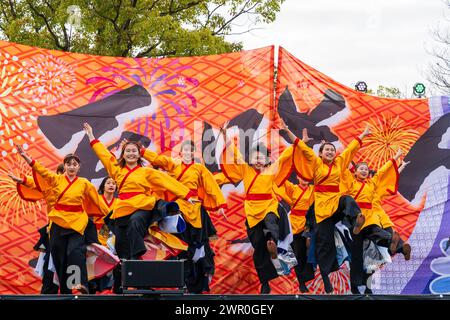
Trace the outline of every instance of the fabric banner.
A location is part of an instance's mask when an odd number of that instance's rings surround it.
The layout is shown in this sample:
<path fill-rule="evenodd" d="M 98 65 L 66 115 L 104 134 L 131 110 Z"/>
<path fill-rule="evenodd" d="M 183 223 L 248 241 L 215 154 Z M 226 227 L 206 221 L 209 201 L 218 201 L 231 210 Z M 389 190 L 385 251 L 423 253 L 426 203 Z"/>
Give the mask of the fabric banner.
<path fill-rule="evenodd" d="M 196 158 L 214 172 L 220 171 L 217 159 L 223 146 L 217 138 L 219 126 L 230 120 L 229 126 L 245 131 L 251 129 L 263 131 L 277 126 L 279 115 L 293 126 L 295 134 L 301 135 L 301 128 L 307 127 L 315 145 L 323 138 L 344 147 L 362 128 L 365 121 L 372 123 L 375 134 L 359 153 L 356 160 L 367 160 L 375 170 L 400 147 L 409 152 L 405 160 L 412 162 L 400 176 L 399 194 L 386 199 L 384 207 L 396 225 L 402 237 L 409 240 L 413 248 L 412 260 L 406 263 L 400 256 L 375 276 L 378 287 L 374 286 L 377 293 L 430 293 L 432 280 L 439 289 L 445 281 L 446 260 L 441 241 L 449 234 L 446 210 L 448 182 L 446 140 L 448 97 L 437 97 L 427 100 L 406 100 L 384 99 L 359 93 L 336 82 L 309 67 L 281 48 L 279 55 L 276 90 L 274 86 L 274 47 L 211 56 L 140 59 L 85 55 L 42 49 L 5 42 L 0 43 L 0 294 L 37 294 L 40 289 L 40 280 L 34 273 L 30 262 L 39 255 L 32 248 L 38 238 L 37 229 L 47 223 L 45 202 L 25 202 L 18 196 L 15 184 L 7 177 L 7 173 L 30 174 L 30 169 L 17 154 L 14 143 L 22 144 L 31 156 L 54 170 L 66 153 L 75 152 L 82 160 L 80 175 L 97 184 L 107 174 L 90 148 L 82 126 L 85 121 L 92 125 L 95 135 L 113 151 L 123 139 L 139 140 L 145 147 L 177 158 L 180 144 L 184 139 L 192 139 L 196 144 Z M 252 258 L 252 248 L 246 237 L 243 188 L 241 184 L 222 186 L 228 204 L 227 219 L 216 213 L 210 213 L 219 235 L 212 245 L 215 252 L 216 270 L 211 286 L 211 294 L 247 294 L 259 292 L 259 285 Z M 298 293 L 298 282 L 293 274 L 271 281 L 272 293 Z M 348 270 L 344 267 L 330 276 L 338 292 L 348 292 Z M 322 293 L 320 276 L 308 284 L 312 293 Z M 284 140 L 276 138 L 270 148 L 283 149 Z M 251 134 L 247 145 L 258 138 Z"/>
<path fill-rule="evenodd" d="M 301 129 L 306 128 L 313 139 L 309 144 L 317 149 L 322 139 L 333 142 L 338 148 L 346 146 L 352 139 L 363 131 L 366 122 L 372 124 L 372 135 L 365 139 L 364 144 L 353 161 L 366 161 L 372 169 L 377 170 L 401 148 L 406 152 L 405 161 L 411 162 L 400 175 L 397 194 L 386 198 L 383 202 L 383 207 L 395 225 L 402 238 L 409 241 L 412 247 L 412 259 L 406 262 L 401 254 L 395 256 L 392 263 L 388 264 L 373 276 L 373 292 L 381 294 L 400 294 L 449 293 L 450 259 L 445 251 L 445 247 L 450 234 L 448 199 L 449 187 L 450 151 L 448 148 L 450 141 L 447 130 L 450 126 L 449 97 L 433 97 L 429 99 L 391 99 L 375 97 L 356 91 L 337 82 L 307 65 L 280 47 L 278 61 L 278 79 L 276 87 L 278 103 L 277 111 L 297 136 L 301 137 Z M 349 272 L 344 267 L 337 278 L 344 279 L 345 286 L 349 286 Z"/>

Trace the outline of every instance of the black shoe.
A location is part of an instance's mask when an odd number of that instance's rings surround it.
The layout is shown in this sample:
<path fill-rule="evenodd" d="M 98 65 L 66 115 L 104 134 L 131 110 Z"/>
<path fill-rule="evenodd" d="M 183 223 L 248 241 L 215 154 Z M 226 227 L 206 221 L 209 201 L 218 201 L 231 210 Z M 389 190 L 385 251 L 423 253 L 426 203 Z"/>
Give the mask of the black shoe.
<path fill-rule="evenodd" d="M 305 283 L 304 282 L 300 282 L 300 284 L 299 289 L 301 293 L 308 293 L 309 291 Z"/>
<path fill-rule="evenodd" d="M 366 287 L 365 292 L 364 290 L 364 294 L 373 294 L 372 290 Z"/>
<path fill-rule="evenodd" d="M 264 282 L 266 283 L 262 283 L 261 287 L 260 294 L 270 294 L 271 290 L 271 289 L 268 282 Z"/>

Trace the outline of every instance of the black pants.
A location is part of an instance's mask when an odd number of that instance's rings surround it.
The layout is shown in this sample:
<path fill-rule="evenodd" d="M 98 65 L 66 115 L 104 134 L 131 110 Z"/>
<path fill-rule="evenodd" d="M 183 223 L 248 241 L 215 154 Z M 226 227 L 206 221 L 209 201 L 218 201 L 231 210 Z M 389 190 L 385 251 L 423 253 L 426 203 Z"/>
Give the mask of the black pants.
<path fill-rule="evenodd" d="M 398 245 L 395 252 L 391 252 L 390 248 L 389 250 L 389 254 L 392 255 L 393 255 L 397 253 L 403 253 L 403 246 L 404 242 L 400 237 L 399 240 Z M 391 237 L 394 233 L 394 231 L 392 227 L 389 227 L 384 229 L 385 230 L 391 234 Z"/>
<path fill-rule="evenodd" d="M 100 243 L 98 239 L 98 233 L 96 227 L 96 226 L 92 220 L 90 219 L 88 219 L 88 224 L 85 230 L 84 235 L 87 246 L 88 245 L 95 243 L 100 244 Z"/>
<path fill-rule="evenodd" d="M 43 276 L 42 281 L 41 294 L 57 294 L 58 292 L 58 287 L 53 281 L 54 276 L 54 272 L 48 270 L 48 268 L 50 257 L 50 252 L 49 250 L 45 252 L 43 270 Z"/>
<path fill-rule="evenodd" d="M 294 235 L 293 236 L 292 248 L 296 257 L 298 263 L 295 267 L 295 272 L 299 283 L 305 283 L 313 279 L 314 279 L 314 270 L 313 265 L 307 262 L 307 253 L 306 238 L 302 236 L 302 233 L 294 234 Z"/>
<path fill-rule="evenodd" d="M 34 250 L 40 251 L 44 250 L 45 255 L 44 257 L 43 274 L 42 281 L 41 294 L 58 294 L 58 287 L 53 281 L 54 273 L 48 269 L 49 262 L 50 258 L 50 250 L 49 239 L 47 231 L 48 224 L 38 230 L 40 236 L 37 242 L 34 247 Z"/>
<path fill-rule="evenodd" d="M 195 228 L 187 222 L 186 225 L 186 230 L 177 236 L 188 244 L 188 250 L 179 254 L 177 258 L 180 259 L 186 259 L 184 265 L 186 284 L 188 292 L 197 294 L 210 291 L 208 275 L 214 274 L 215 270 L 214 253 L 210 245 L 209 238 L 211 236 L 216 235 L 217 232 L 207 211 L 201 206 L 201 214 L 202 228 Z M 205 256 L 196 262 L 192 261 L 196 250 L 202 246 L 204 246 Z"/>
<path fill-rule="evenodd" d="M 363 263 L 363 243 L 365 239 L 372 241 L 377 245 L 389 248 L 392 239 L 392 235 L 387 231 L 383 229 L 377 225 L 370 225 L 362 229 L 360 233 L 357 235 L 352 234 L 351 251 L 350 274 L 350 281 L 353 286 L 358 286 L 366 284 L 367 276 L 365 273 Z"/>
<path fill-rule="evenodd" d="M 72 294 L 71 286 L 80 284 L 88 288 L 88 281 L 86 263 L 86 245 L 84 236 L 73 230 L 63 228 L 54 223 L 53 223 L 50 230 L 50 250 L 58 277 L 60 292 L 62 294 Z"/>
<path fill-rule="evenodd" d="M 130 215 L 124 217 L 118 218 L 114 220 L 115 224 L 114 229 L 116 239 L 115 240 L 115 247 L 117 254 L 120 259 L 136 259 L 143 255 L 147 250 L 145 246 L 144 238 L 148 233 L 148 228 L 152 223 L 161 221 L 164 217 L 162 213 L 156 207 L 152 210 L 138 210 Z"/>
<path fill-rule="evenodd" d="M 152 210 L 138 210 L 127 216 L 114 219 L 114 225 L 112 229 L 115 235 L 115 249 L 117 254 L 120 259 L 130 260 L 131 259 L 137 259 L 143 255 L 147 250 L 145 246 L 144 238 L 148 233 L 148 228 L 152 223 L 160 221 L 168 214 L 163 207 L 167 203 L 159 199 Z M 113 273 L 114 279 L 114 284 L 115 292 L 119 292 L 122 290 L 116 286 L 121 283 L 121 268 L 120 265 L 115 268 Z"/>
<path fill-rule="evenodd" d="M 267 249 L 267 240 L 273 240 L 277 244 L 279 237 L 279 218 L 273 213 L 268 213 L 263 220 L 251 228 L 250 229 L 246 221 L 247 233 L 250 241 L 254 249 L 253 258 L 254 263 L 260 282 L 261 283 L 265 283 L 279 276 L 271 260 L 270 254 Z"/>
<path fill-rule="evenodd" d="M 314 231 L 316 239 L 315 254 L 322 276 L 328 276 L 328 274 L 339 269 L 339 267 L 336 256 L 337 253 L 335 244 L 334 235 L 335 224 L 341 221 L 343 224 L 352 229 L 355 224 L 357 216 L 361 211 L 354 199 L 350 196 L 345 195 L 340 197 L 338 207 L 332 216 L 314 225 Z"/>

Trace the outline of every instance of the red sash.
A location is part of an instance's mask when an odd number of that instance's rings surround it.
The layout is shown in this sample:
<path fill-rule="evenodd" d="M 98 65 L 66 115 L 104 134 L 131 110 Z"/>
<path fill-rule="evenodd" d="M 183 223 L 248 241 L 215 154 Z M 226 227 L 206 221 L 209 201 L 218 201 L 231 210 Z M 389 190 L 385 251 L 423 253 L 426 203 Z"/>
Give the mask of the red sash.
<path fill-rule="evenodd" d="M 307 213 L 307 210 L 300 210 L 292 209 L 291 211 L 291 215 L 299 217 L 305 217 Z"/>
<path fill-rule="evenodd" d="M 135 196 L 141 194 L 145 194 L 142 192 L 123 192 L 125 193 L 120 193 L 118 196 L 119 199 L 122 200 L 126 200 L 131 198 Z"/>
<path fill-rule="evenodd" d="M 247 194 L 245 198 L 245 200 L 269 200 L 273 198 L 273 195 L 271 194 L 266 194 L 260 193 L 262 194 Z"/>
<path fill-rule="evenodd" d="M 83 212 L 83 206 L 81 205 L 66 205 L 57 203 L 54 207 L 57 211 L 58 210 L 69 212 Z"/>
<path fill-rule="evenodd" d="M 332 192 L 336 193 L 340 192 L 339 186 L 331 185 L 317 185 L 314 187 L 314 191 L 317 192 Z"/>

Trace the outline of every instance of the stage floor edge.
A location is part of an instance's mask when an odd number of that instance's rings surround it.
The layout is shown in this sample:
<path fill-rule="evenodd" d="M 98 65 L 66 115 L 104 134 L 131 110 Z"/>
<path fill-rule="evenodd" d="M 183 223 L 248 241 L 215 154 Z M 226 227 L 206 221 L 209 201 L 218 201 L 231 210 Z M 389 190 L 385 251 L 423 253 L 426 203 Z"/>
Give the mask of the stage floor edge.
<path fill-rule="evenodd" d="M 4 301 L 21 300 L 25 301 L 40 300 L 54 300 L 52 301 L 63 300 L 67 301 L 74 300 L 98 301 L 107 300 L 128 300 L 132 301 L 141 300 L 166 300 L 170 301 L 185 300 L 197 300 L 240 301 L 244 301 L 248 300 L 252 302 L 274 300 L 364 300 L 450 300 L 450 294 L 442 295 L 433 295 L 429 294 L 423 295 L 335 295 L 310 295 L 306 294 L 290 295 L 238 295 L 230 294 L 224 295 L 204 294 L 128 294 L 126 295 L 0 295 L 0 301 Z"/>

